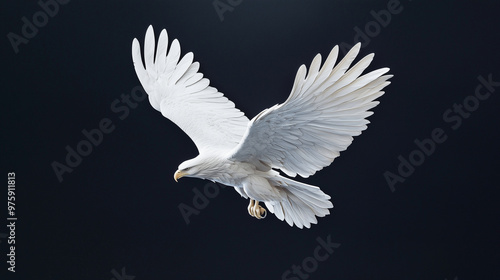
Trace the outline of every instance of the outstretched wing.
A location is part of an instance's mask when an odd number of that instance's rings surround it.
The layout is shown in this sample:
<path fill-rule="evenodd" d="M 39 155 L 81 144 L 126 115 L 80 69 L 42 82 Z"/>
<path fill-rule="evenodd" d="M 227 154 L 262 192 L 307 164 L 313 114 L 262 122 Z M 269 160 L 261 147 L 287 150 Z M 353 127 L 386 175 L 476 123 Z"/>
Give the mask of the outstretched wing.
<path fill-rule="evenodd" d="M 234 150 L 232 159 L 251 162 L 262 169 L 271 168 L 279 168 L 288 175 L 293 177 L 298 174 L 303 177 L 307 177 L 331 163 L 337 156 L 351 144 L 353 137 L 359 135 L 367 126 L 369 121 L 365 119 L 373 113 L 368 111 L 379 103 L 374 100 L 384 93 L 382 89 L 389 84 L 388 80 L 392 75 L 381 76 L 387 72 L 389 68 L 382 68 L 360 76 L 372 61 L 374 54 L 366 56 L 350 69 L 351 64 L 359 52 L 361 44 L 357 43 L 334 68 L 338 53 L 338 45 L 333 48 L 320 70 L 321 58 L 319 54 L 313 59 L 306 77 L 306 67 L 302 64 L 297 73 L 291 94 L 285 102 L 264 110 L 252 119 L 242 141 Z"/>
<path fill-rule="evenodd" d="M 203 74 L 198 72 L 200 66 L 198 62 L 193 62 L 193 53 L 188 53 L 180 60 L 180 43 L 174 39 L 167 54 L 168 36 L 165 29 L 160 34 L 155 56 L 155 38 L 152 26 L 146 32 L 144 47 L 144 53 L 145 67 L 142 60 L 140 46 L 138 40 L 134 39 L 132 45 L 132 57 L 137 75 L 142 85 L 148 94 L 151 105 L 183 130 L 194 142 L 200 153 L 209 152 L 227 151 L 233 148 L 240 142 L 248 124 L 249 120 L 240 110 L 236 109 L 234 103 L 230 101 L 214 88 L 209 86 L 209 79 L 203 78 Z"/>

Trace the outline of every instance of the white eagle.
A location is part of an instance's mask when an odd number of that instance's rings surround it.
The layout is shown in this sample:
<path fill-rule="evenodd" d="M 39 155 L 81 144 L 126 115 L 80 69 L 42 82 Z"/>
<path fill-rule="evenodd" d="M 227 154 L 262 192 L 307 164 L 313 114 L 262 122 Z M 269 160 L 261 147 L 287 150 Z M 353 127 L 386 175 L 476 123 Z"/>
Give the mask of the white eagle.
<path fill-rule="evenodd" d="M 382 89 L 391 83 L 387 81 L 393 75 L 384 75 L 390 68 L 383 68 L 361 75 L 375 57 L 371 53 L 349 68 L 360 51 L 360 44 L 355 45 L 337 65 L 339 48 L 335 45 L 322 66 L 320 53 L 315 56 L 308 71 L 304 65 L 299 67 L 290 95 L 285 102 L 264 110 L 250 120 L 215 88 L 209 85 L 210 81 L 199 72 L 200 63 L 193 61 L 193 53 L 189 52 L 181 58 L 181 52 L 178 40 L 173 40 L 167 52 L 168 36 L 166 30 L 162 30 L 156 46 L 154 31 L 150 25 L 145 35 L 143 64 L 139 40 L 134 39 L 132 45 L 132 57 L 136 73 L 149 98 L 152 107 L 181 128 L 193 141 L 198 149 L 199 155 L 180 164 L 174 175 L 176 181 L 182 177 L 194 177 L 209 180 L 231 186 L 243 197 L 250 199 L 248 213 L 259 219 L 266 217 L 266 210 L 258 202 L 263 202 L 269 211 L 292 226 L 308 228 L 317 222 L 316 217 L 325 217 L 333 206 L 329 196 L 318 187 L 302 183 L 280 175 L 278 169 L 290 177 L 300 176 L 306 178 L 332 163 L 335 158 L 351 144 L 353 137 L 361 134 L 369 122 L 366 118 L 372 114 L 369 110 L 379 103 L 375 99 L 383 95 Z"/>

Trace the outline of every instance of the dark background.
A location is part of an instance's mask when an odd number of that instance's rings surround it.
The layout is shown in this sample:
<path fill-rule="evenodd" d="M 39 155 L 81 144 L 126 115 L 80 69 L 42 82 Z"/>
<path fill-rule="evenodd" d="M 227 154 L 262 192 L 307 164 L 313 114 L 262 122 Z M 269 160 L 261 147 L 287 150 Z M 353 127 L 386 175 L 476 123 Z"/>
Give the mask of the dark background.
<path fill-rule="evenodd" d="M 2 95 L 1 169 L 5 187 L 1 194 L 1 224 L 6 224 L 7 172 L 16 172 L 16 273 L 7 272 L 7 228 L 0 226 L 1 273 L 1 279 L 121 279 L 148 279 L 282 279 L 283 273 L 313 255 L 319 237 L 342 245 L 306 277 L 316 279 L 500 279 L 498 161 L 500 87 L 454 130 L 442 114 L 474 93 L 480 75 L 500 82 L 499 25 L 497 1 L 435 1 L 401 0 L 399 14 L 393 14 L 389 23 L 366 41 L 360 54 L 377 53 L 369 70 L 388 66 L 395 75 L 370 120 L 371 125 L 333 164 L 307 179 L 298 180 L 319 186 L 332 197 L 335 209 L 310 229 L 291 228 L 271 215 L 260 221 L 247 215 L 247 202 L 227 186 L 186 224 L 178 208 L 181 203 L 193 206 L 194 188 L 202 191 L 207 182 L 188 178 L 175 183 L 172 177 L 179 163 L 196 155 L 196 148 L 184 133 L 143 100 L 123 121 L 110 105 L 139 85 L 131 60 L 131 40 L 137 36 L 142 44 L 146 29 L 151 23 L 157 34 L 166 27 L 170 38 L 179 38 L 183 53 L 193 51 L 205 77 L 251 118 L 265 108 L 286 100 L 298 67 L 320 53 L 325 57 L 333 46 L 342 42 L 353 45 L 356 27 L 362 30 L 375 19 L 371 13 L 386 10 L 388 1 L 232 1 L 235 7 L 219 16 L 211 1 L 72 1 L 60 6 L 58 11 L 16 54 L 6 34 L 12 32 L 22 36 L 23 16 L 33 23 L 33 15 L 42 9 L 35 1 L 1 1 Z M 442 128 L 448 137 L 404 182 L 396 184 L 394 193 L 388 186 L 383 172 L 398 173 L 399 155 L 405 158 L 416 148 L 413 140 L 429 138 L 434 128 Z M 60 183 L 50 165 L 55 161 L 65 164 L 66 146 L 74 148 L 85 138 L 81 130 L 96 129 L 103 118 L 109 118 L 115 127 L 71 173 L 65 173 Z"/>

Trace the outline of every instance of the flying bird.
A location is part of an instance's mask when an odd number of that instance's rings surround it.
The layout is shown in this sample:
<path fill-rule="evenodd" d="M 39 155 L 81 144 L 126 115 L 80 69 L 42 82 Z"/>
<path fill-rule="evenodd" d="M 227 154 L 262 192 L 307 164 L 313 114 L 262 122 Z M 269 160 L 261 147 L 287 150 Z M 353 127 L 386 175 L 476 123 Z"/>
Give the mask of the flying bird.
<path fill-rule="evenodd" d="M 299 228 L 308 227 L 317 223 L 317 217 L 327 216 L 333 206 L 329 197 L 320 188 L 290 179 L 298 175 L 306 178 L 332 163 L 335 158 L 351 144 L 353 137 L 361 134 L 369 122 L 366 118 L 373 113 L 368 111 L 380 103 L 374 99 L 384 95 L 382 89 L 391 83 L 387 81 L 393 75 L 384 75 L 390 68 L 383 68 L 361 75 L 371 62 L 375 54 L 369 54 L 350 67 L 360 50 L 359 42 L 336 64 L 340 48 L 335 45 L 322 65 L 320 53 L 315 56 L 308 70 L 305 65 L 299 67 L 290 95 L 286 101 L 263 110 L 250 120 L 229 100 L 215 88 L 210 86 L 210 81 L 199 72 L 200 64 L 193 61 L 194 55 L 190 52 L 181 57 L 180 45 L 177 39 L 173 40 L 168 49 L 168 36 L 165 29 L 160 33 L 157 45 L 152 25 L 147 30 L 144 43 L 144 64 L 141 55 L 141 47 L 136 37 L 132 44 L 132 55 L 135 71 L 147 94 L 152 107 L 181 128 L 192 140 L 198 149 L 199 155 L 180 164 L 174 175 L 175 182 L 182 177 L 192 177 L 210 180 L 233 187 L 244 199 L 249 199 L 248 213 L 259 220 L 267 215 L 266 209 L 258 203 L 263 202 L 269 211 L 279 219 Z M 280 171 L 288 176 L 282 176 Z"/>

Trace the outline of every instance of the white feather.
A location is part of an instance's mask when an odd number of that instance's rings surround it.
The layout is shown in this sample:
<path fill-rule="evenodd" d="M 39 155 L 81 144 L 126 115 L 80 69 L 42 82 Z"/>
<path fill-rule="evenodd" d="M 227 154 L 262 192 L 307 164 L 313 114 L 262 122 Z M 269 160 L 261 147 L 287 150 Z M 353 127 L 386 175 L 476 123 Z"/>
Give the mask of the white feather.
<path fill-rule="evenodd" d="M 308 177 L 329 164 L 344 150 L 351 144 L 353 137 L 359 135 L 367 126 L 368 122 L 365 118 L 371 114 L 368 110 L 376 106 L 378 102 L 372 101 L 384 93 L 380 90 L 389 84 L 386 80 L 392 76 L 381 76 L 390 69 L 384 68 L 359 76 L 368 67 L 373 58 L 373 54 L 368 55 L 350 69 L 349 67 L 359 52 L 361 45 L 357 43 L 334 68 L 338 50 L 337 46 L 332 51 L 320 71 L 320 55 L 314 58 L 307 76 L 305 66 L 301 66 L 297 73 L 293 88 L 288 99 L 283 103 L 263 111 L 252 119 L 243 140 L 234 149 L 231 159 L 237 161 L 254 160 L 261 160 L 271 167 L 280 169 L 286 174 L 293 177 L 297 174 L 303 177 Z M 281 157 L 273 157 L 278 151 Z M 298 139 L 293 135 L 302 135 Z"/>
<path fill-rule="evenodd" d="M 144 53 L 145 68 L 141 56 L 140 45 L 135 38 L 132 45 L 132 53 L 135 69 L 141 83 L 148 94 L 152 106 L 166 117 L 178 125 L 194 142 L 200 153 L 206 152 L 215 153 L 228 150 L 237 145 L 241 139 L 248 123 L 248 119 L 242 112 L 235 108 L 234 104 L 226 98 L 214 88 L 209 86 L 210 80 L 203 78 L 203 73 L 198 73 L 199 63 L 193 61 L 193 54 L 189 53 L 180 59 L 181 50 L 179 42 L 174 39 L 167 53 L 168 37 L 166 30 L 161 31 L 157 47 L 155 45 L 154 29 L 150 26 L 145 34 Z M 155 47 L 156 49 L 156 58 L 154 59 Z"/>
<path fill-rule="evenodd" d="M 279 175 L 274 169 L 279 169 L 289 176 L 307 177 L 327 166 L 352 143 L 354 137 L 366 129 L 369 122 L 366 118 L 372 114 L 370 110 L 379 103 L 374 100 L 384 93 L 382 89 L 387 86 L 392 75 L 384 75 L 389 69 L 383 68 L 362 75 L 373 59 L 373 54 L 368 55 L 350 68 L 360 50 L 360 44 L 355 45 L 336 66 L 339 50 L 338 45 L 332 49 L 322 66 L 320 54 L 314 57 L 308 70 L 305 65 L 299 67 L 289 96 L 284 103 L 276 105 L 262 111 L 250 121 L 221 93 L 209 85 L 210 81 L 199 72 L 199 62 L 193 62 L 194 57 L 191 52 L 182 57 L 178 40 L 173 40 L 168 50 L 168 33 L 162 29 L 156 46 L 153 28 L 149 26 L 145 36 L 144 51 L 144 64 L 141 55 L 141 48 L 136 38 L 132 44 L 132 56 L 137 76 L 148 94 L 151 105 L 176 124 L 193 140 L 200 153 L 196 158 L 184 162 L 178 168 L 190 167 L 190 176 L 211 180 L 233 186 L 242 197 L 264 202 L 269 211 L 292 226 L 308 228 L 317 222 L 317 217 L 325 217 L 333 206 L 328 195 L 316 186 L 307 185 Z"/>

